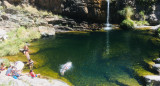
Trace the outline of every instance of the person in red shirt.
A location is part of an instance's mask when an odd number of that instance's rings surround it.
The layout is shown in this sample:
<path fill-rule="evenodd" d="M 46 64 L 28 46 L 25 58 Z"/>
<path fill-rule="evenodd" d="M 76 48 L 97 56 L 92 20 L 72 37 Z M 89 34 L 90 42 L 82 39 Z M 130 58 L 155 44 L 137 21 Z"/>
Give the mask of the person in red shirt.
<path fill-rule="evenodd" d="M 32 71 L 34 70 L 30 70 L 29 74 L 30 74 L 32 78 L 36 77 L 40 77 L 40 74 L 36 74 Z"/>

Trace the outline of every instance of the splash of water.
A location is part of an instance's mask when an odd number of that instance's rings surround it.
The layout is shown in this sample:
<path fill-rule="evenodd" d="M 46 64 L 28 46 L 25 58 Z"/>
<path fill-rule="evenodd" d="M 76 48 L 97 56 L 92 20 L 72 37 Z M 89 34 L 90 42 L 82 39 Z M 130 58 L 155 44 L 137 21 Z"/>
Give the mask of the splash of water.
<path fill-rule="evenodd" d="M 72 62 L 68 62 L 66 63 L 61 65 L 60 72 L 61 75 L 64 75 L 65 72 L 72 68 Z"/>

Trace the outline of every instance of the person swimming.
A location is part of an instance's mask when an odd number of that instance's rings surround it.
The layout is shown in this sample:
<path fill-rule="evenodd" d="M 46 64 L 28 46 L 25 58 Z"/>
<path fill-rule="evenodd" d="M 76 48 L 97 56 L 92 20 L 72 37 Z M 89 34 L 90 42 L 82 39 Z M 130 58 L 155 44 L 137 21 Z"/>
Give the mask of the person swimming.
<path fill-rule="evenodd" d="M 72 67 L 72 62 L 69 62 L 65 63 L 65 64 L 61 66 L 60 73 L 63 77 L 64 73 Z"/>

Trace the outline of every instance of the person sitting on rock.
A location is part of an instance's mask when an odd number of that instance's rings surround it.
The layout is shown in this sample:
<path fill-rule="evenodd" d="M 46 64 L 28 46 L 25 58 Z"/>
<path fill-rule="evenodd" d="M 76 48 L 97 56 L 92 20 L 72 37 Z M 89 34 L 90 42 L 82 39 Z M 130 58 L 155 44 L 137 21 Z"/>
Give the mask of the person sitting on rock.
<path fill-rule="evenodd" d="M 16 68 L 14 66 L 12 70 L 12 75 L 14 79 L 19 79 L 17 78 L 21 75 L 16 71 Z"/>
<path fill-rule="evenodd" d="M 32 71 L 34 70 L 30 70 L 29 74 L 30 74 L 32 78 L 36 77 L 40 77 L 40 74 L 36 74 Z"/>
<path fill-rule="evenodd" d="M 12 70 L 14 67 L 15 66 L 11 66 L 7 69 L 6 74 L 7 76 L 11 76 L 12 74 Z"/>
<path fill-rule="evenodd" d="M 1 70 L 2 71 L 6 69 L 6 67 L 4 63 L 1 63 L 0 71 Z"/>
<path fill-rule="evenodd" d="M 34 69 L 33 68 L 34 62 L 32 59 L 29 59 L 29 64 L 28 62 L 30 70 Z"/>

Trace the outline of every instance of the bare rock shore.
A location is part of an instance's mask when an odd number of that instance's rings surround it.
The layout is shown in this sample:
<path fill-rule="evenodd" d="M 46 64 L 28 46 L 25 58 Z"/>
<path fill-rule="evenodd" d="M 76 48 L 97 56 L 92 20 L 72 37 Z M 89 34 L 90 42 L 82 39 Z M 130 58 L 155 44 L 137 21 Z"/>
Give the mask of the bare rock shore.
<path fill-rule="evenodd" d="M 6 71 L 7 70 L 3 71 L 0 73 L 0 86 L 70 86 L 64 82 L 60 80 L 52 79 L 49 80 L 40 78 L 32 78 L 26 74 L 24 74 L 24 75 L 19 77 L 18 79 L 17 79 L 12 78 L 14 77 L 8 76 L 5 75 Z"/>

